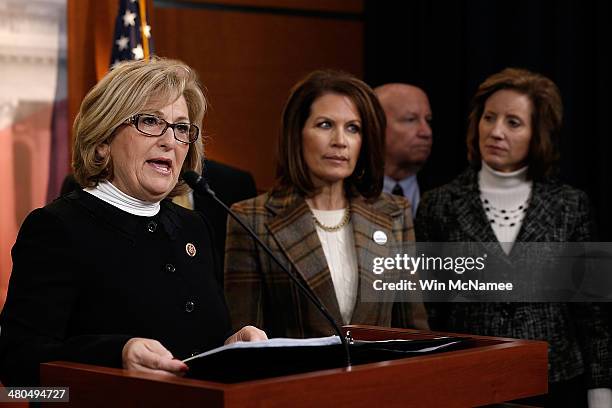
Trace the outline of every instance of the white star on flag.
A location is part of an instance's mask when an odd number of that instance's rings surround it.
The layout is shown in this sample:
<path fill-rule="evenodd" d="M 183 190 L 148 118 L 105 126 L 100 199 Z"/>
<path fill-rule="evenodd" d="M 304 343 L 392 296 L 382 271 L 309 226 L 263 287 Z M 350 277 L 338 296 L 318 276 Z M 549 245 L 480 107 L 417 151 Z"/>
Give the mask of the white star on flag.
<path fill-rule="evenodd" d="M 120 51 L 127 49 L 129 42 L 129 38 L 125 36 L 123 36 L 116 40 L 116 43 Z"/>
<path fill-rule="evenodd" d="M 136 14 L 131 12 L 128 10 L 126 10 L 125 15 L 124 13 L 123 18 L 124 26 L 135 26 L 135 22 Z"/>
<path fill-rule="evenodd" d="M 153 36 L 151 26 L 147 23 L 144 11 L 145 1 L 113 0 L 118 3 L 119 8 L 116 15 L 114 35 L 113 37 L 111 58 L 109 62 L 112 67 L 116 61 L 141 60 L 147 58 L 154 53 L 152 40 Z"/>
<path fill-rule="evenodd" d="M 144 58 L 144 51 L 140 43 L 139 45 L 138 43 L 137 47 L 132 49 L 132 53 L 134 54 L 134 59 L 136 60 L 140 60 Z"/>

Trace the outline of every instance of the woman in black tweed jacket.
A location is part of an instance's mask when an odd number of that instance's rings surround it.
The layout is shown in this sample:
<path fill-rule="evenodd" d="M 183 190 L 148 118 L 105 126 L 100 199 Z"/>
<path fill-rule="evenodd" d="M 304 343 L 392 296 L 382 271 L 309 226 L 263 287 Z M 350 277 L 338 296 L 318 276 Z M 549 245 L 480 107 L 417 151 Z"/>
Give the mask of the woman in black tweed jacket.
<path fill-rule="evenodd" d="M 490 77 L 481 84 L 474 98 L 470 116 L 467 140 L 470 168 L 450 183 L 425 195 L 420 204 L 416 220 L 416 238 L 422 242 L 500 242 L 500 256 L 511 256 L 513 242 L 591 242 L 592 223 L 586 194 L 550 178 L 556 155 L 554 140 L 561 126 L 562 106 L 559 91 L 553 82 L 538 74 L 518 69 L 506 69 Z M 539 406 L 564 407 L 612 407 L 610 387 L 610 331 L 601 305 L 585 303 L 448 303 L 430 305 L 430 324 L 433 329 L 486 335 L 545 340 L 549 343 L 549 395 L 530 400 Z"/>

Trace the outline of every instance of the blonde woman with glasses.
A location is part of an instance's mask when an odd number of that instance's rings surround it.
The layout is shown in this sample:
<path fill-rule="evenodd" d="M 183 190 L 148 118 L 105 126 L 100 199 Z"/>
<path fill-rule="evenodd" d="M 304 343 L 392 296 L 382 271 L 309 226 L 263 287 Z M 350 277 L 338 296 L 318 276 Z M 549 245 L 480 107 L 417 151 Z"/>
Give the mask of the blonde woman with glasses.
<path fill-rule="evenodd" d="M 171 376 L 184 374 L 188 367 L 180 361 L 193 353 L 220 346 L 226 341 L 266 339 L 265 333 L 253 327 L 245 327 L 232 336 L 222 290 L 215 279 L 215 270 L 220 264 L 214 257 L 210 226 L 199 213 L 184 209 L 166 199 L 185 192 L 186 187 L 179 177 L 184 170 L 200 171 L 203 148 L 200 132 L 206 101 L 193 70 L 179 61 L 155 59 L 121 64 L 105 76 L 86 96 L 74 124 L 73 165 L 76 179 L 83 187 L 30 214 L 24 222 L 12 252 L 13 268 L 6 304 L 0 318 L 0 380 L 6 385 L 32 385 L 38 382 L 39 363 L 47 361 L 64 360 L 116 367 Z"/>

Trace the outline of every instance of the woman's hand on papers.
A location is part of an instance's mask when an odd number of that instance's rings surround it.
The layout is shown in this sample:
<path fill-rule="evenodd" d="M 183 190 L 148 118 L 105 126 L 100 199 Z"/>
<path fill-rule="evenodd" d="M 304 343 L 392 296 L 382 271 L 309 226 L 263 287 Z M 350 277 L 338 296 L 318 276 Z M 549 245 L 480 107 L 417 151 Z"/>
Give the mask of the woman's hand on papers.
<path fill-rule="evenodd" d="M 253 326 L 246 326 L 241 329 L 228 338 L 225 342 L 226 345 L 240 341 L 256 341 L 267 340 L 268 338 L 265 332 Z"/>
<path fill-rule="evenodd" d="M 159 342 L 153 339 L 139 338 L 132 338 L 124 345 L 122 353 L 123 368 L 130 370 L 168 375 L 173 375 L 182 376 L 188 369 L 187 365 L 181 361 L 174 358 L 172 354 Z"/>

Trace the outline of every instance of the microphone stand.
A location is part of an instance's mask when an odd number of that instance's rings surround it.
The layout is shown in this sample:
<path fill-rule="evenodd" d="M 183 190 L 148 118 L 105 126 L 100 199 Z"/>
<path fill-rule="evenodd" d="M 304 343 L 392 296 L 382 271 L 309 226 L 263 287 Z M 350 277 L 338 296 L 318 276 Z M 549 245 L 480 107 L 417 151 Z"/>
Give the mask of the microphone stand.
<path fill-rule="evenodd" d="M 237 216 L 222 200 L 217 197 L 215 192 L 211 189 L 205 179 L 200 175 L 193 171 L 189 171 L 184 173 L 182 177 L 185 181 L 193 190 L 198 191 L 202 190 L 210 196 L 243 228 L 244 228 L 257 243 L 266 253 L 290 278 L 319 310 L 332 327 L 340 339 L 344 349 L 346 368 L 351 367 L 351 361 L 348 341 L 342 333 L 339 327 L 331 315 L 322 303 L 311 290 L 307 287 L 292 273 L 282 264 L 263 241 L 258 237 L 256 233 Z"/>

